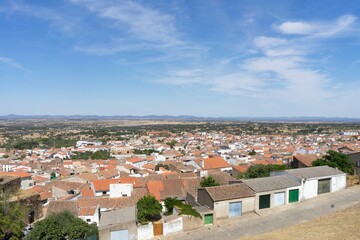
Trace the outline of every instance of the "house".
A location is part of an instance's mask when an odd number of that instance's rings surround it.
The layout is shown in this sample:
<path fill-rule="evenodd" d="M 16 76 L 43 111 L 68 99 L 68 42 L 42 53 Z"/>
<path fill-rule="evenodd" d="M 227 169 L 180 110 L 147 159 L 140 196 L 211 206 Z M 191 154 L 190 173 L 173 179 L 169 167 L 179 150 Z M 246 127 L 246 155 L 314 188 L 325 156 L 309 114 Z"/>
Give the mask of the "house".
<path fill-rule="evenodd" d="M 98 228 L 99 232 L 99 239 L 117 240 L 122 239 L 126 239 L 133 240 L 138 239 L 136 221 L 136 210 L 135 205 L 129 207 L 121 208 L 106 212 L 102 212 L 101 215 L 100 223 Z"/>
<path fill-rule="evenodd" d="M 75 215 L 76 216 L 78 216 L 78 210 L 76 201 L 70 201 L 57 200 L 53 201 L 50 201 L 50 202 L 47 209 L 46 216 L 48 216 L 52 214 L 57 214 L 65 210 L 66 210 Z"/>
<path fill-rule="evenodd" d="M 269 177 L 250 179 L 243 180 L 241 181 L 255 191 L 255 208 L 256 210 L 275 207 L 287 204 L 293 202 L 299 202 L 299 193 L 301 185 L 300 183 L 286 176 L 272 176 L 274 177 Z"/>
<path fill-rule="evenodd" d="M 147 163 L 147 160 L 145 159 L 140 158 L 136 157 L 131 158 L 127 159 L 125 163 L 128 164 L 129 164 L 137 168 L 140 168 Z"/>
<path fill-rule="evenodd" d="M 110 184 L 116 184 L 120 183 L 120 179 L 98 179 L 100 180 L 95 180 L 91 183 L 91 187 L 94 191 L 96 196 L 110 195 Z"/>
<path fill-rule="evenodd" d="M 255 192 L 244 183 L 238 183 L 236 184 L 226 185 L 210 187 L 202 188 L 198 188 L 198 193 L 197 200 L 199 204 L 213 210 L 213 216 L 208 216 L 208 219 L 212 217 L 215 221 L 219 219 L 225 219 L 229 218 L 238 217 L 245 213 L 254 211 L 255 197 Z"/>
<path fill-rule="evenodd" d="M 353 164 L 353 168 L 355 176 L 356 175 L 360 175 L 360 152 L 356 152 L 358 153 L 354 153 L 348 154 L 348 156 L 350 160 Z"/>
<path fill-rule="evenodd" d="M 80 218 L 89 224 L 93 224 L 94 223 L 98 226 L 99 226 L 100 218 L 100 212 L 99 205 L 95 206 L 97 207 L 84 207 L 79 209 L 78 213 L 78 217 Z"/>
<path fill-rule="evenodd" d="M 0 172 L 0 176 L 7 176 L 20 177 L 21 181 L 21 189 L 25 190 L 32 187 L 34 184 L 33 180 L 32 179 L 32 175 L 30 173 L 20 172 Z"/>
<path fill-rule="evenodd" d="M 198 167 L 196 168 L 201 169 L 204 171 L 213 169 L 217 169 L 221 171 L 231 172 L 232 170 L 232 166 L 220 156 L 214 156 L 216 157 L 212 157 L 200 159 L 196 159 L 195 162 L 197 166 L 194 167 Z"/>
<path fill-rule="evenodd" d="M 312 162 L 321 157 L 318 156 L 313 154 L 298 154 L 294 156 L 293 155 L 293 160 L 290 164 L 291 168 L 299 168 L 310 167 L 312 166 Z"/>
<path fill-rule="evenodd" d="M 133 184 L 131 183 L 117 183 L 115 184 L 110 184 L 109 186 L 109 190 L 110 198 L 124 197 L 128 197 L 131 196 L 133 189 Z"/>
<path fill-rule="evenodd" d="M 327 166 L 320 166 L 316 167 L 312 167 L 293 169 L 282 171 L 272 172 L 271 176 L 285 175 L 293 179 L 301 184 L 300 193 L 300 200 L 312 198 L 320 194 L 338 191 L 346 188 L 346 173 L 334 168 Z"/>
<path fill-rule="evenodd" d="M 241 165 L 237 166 L 232 166 L 232 175 L 235 179 L 236 178 L 240 175 L 241 175 L 247 171 L 250 167 L 249 165 Z"/>

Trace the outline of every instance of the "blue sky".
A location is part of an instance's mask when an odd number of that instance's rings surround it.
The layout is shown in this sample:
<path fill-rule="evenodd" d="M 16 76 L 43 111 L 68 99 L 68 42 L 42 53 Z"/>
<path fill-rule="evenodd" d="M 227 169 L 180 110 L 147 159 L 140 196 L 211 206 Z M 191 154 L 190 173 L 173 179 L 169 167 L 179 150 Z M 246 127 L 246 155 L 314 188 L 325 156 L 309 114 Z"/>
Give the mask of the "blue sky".
<path fill-rule="evenodd" d="M 356 0 L 339 1 L 281 0 L 229 0 L 219 1 L 203 0 L 193 1 L 159 0 L 155 1 L 79 0 L 33 1 L 2 0 L 0 4 L 0 115 L 13 114 L 24 114 L 28 115 L 49 114 L 147 115 L 152 114 L 216 116 L 290 116 L 360 117 L 360 3 Z"/>

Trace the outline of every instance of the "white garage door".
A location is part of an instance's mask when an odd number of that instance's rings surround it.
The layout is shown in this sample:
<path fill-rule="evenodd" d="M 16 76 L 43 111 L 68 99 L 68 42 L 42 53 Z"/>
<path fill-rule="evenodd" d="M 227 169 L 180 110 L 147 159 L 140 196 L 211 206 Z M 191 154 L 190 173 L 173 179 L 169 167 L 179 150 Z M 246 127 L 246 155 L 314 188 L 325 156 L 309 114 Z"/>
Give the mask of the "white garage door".
<path fill-rule="evenodd" d="M 286 204 L 285 203 L 285 192 L 277 192 L 279 193 L 275 193 L 274 198 L 274 206 L 278 206 Z"/>
<path fill-rule="evenodd" d="M 110 240 L 128 240 L 128 230 L 121 230 L 117 231 L 111 231 L 110 234 Z"/>

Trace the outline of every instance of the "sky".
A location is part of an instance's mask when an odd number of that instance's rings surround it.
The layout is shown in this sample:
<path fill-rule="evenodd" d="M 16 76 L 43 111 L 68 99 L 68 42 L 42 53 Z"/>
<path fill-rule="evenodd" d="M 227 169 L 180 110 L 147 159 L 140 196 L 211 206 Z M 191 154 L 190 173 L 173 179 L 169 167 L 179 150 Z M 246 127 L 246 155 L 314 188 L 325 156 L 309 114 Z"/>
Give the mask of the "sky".
<path fill-rule="evenodd" d="M 126 1 L 114 0 L 55 0 L 51 1 L 37 0 L 1 0 L 0 8 L 0 115 L 14 114 L 29 115 L 84 115 L 88 114 L 105 115 L 190 115 L 208 117 L 285 117 L 308 116 L 331 117 L 360 117 L 360 5 L 358 0 L 337 1 L 285 0 L 187 0 Z"/>

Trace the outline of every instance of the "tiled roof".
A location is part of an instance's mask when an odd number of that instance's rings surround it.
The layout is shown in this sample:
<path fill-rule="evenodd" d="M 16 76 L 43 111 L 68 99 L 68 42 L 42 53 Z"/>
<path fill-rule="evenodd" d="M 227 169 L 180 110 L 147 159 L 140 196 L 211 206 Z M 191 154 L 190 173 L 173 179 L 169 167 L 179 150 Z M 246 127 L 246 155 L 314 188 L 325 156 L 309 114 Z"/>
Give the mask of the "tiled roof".
<path fill-rule="evenodd" d="M 184 185 L 182 180 L 180 179 L 165 179 L 167 180 L 159 181 L 150 181 L 147 183 L 147 187 L 150 194 L 150 195 L 154 196 L 158 201 L 163 200 L 168 197 L 176 197 L 179 199 L 183 199 L 186 197 L 186 193 Z"/>
<path fill-rule="evenodd" d="M 251 197 L 255 196 L 255 195 L 254 191 L 245 184 L 243 183 L 238 183 L 240 184 L 222 185 L 223 186 L 206 187 L 205 189 L 209 194 L 213 200 L 214 201 L 222 201 L 227 200 L 244 198 Z"/>
<path fill-rule="evenodd" d="M 78 210 L 77 206 L 76 201 L 62 201 L 56 200 L 58 201 L 51 201 L 49 204 L 46 215 L 48 216 L 52 213 L 59 213 L 65 210 L 67 210 L 74 214 L 76 216 L 78 216 Z"/>
<path fill-rule="evenodd" d="M 85 208 L 81 208 L 79 211 L 78 215 L 81 216 L 93 216 L 95 213 L 97 209 L 97 207 L 83 207 Z"/>
<path fill-rule="evenodd" d="M 141 182 L 137 179 L 139 178 L 133 177 L 121 177 L 120 180 L 121 183 L 129 183 L 133 184 L 134 189 L 135 188 L 139 188 L 142 187 Z"/>
<path fill-rule="evenodd" d="M 239 172 L 241 173 L 245 173 L 250 166 L 248 165 L 241 165 L 239 166 L 233 166 L 233 169 L 235 169 Z"/>
<path fill-rule="evenodd" d="M 110 188 L 110 184 L 115 184 L 120 183 L 120 179 L 101 179 L 93 181 L 94 189 L 96 192 L 103 191 L 108 191 Z"/>
<path fill-rule="evenodd" d="M 312 166 L 312 162 L 317 159 L 321 157 L 318 156 L 313 154 L 298 154 L 294 156 L 293 155 L 294 160 L 296 159 L 300 162 L 304 164 L 304 165 L 309 167 Z"/>
<path fill-rule="evenodd" d="M 214 157 L 211 157 L 203 159 L 199 159 L 195 160 L 197 164 L 203 168 L 205 170 L 211 169 L 215 169 L 231 167 L 232 166 L 221 157 L 217 156 Z M 201 161 L 203 161 L 204 167 L 202 167 Z"/>
<path fill-rule="evenodd" d="M 84 197 L 94 197 L 95 195 L 92 189 L 84 189 L 82 190 L 81 191 L 81 196 Z"/>

